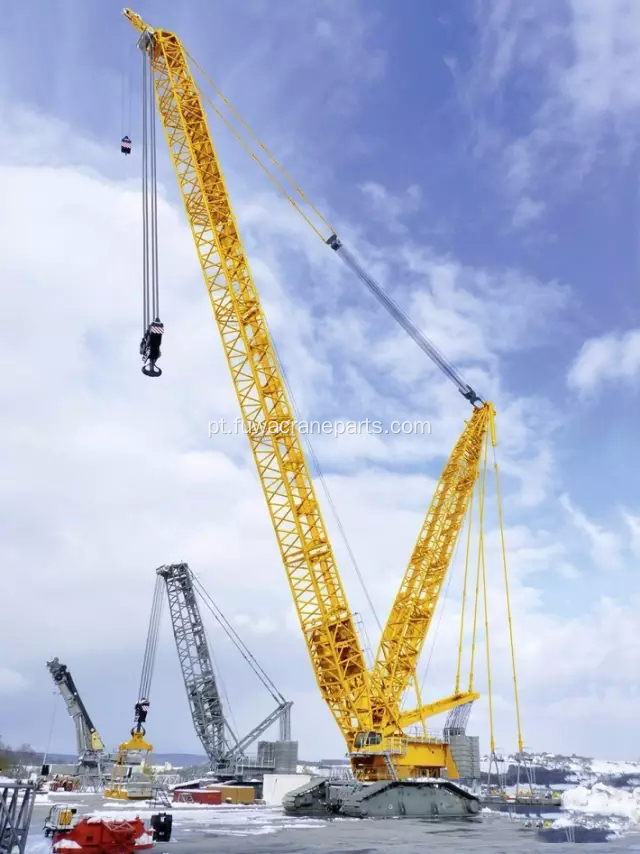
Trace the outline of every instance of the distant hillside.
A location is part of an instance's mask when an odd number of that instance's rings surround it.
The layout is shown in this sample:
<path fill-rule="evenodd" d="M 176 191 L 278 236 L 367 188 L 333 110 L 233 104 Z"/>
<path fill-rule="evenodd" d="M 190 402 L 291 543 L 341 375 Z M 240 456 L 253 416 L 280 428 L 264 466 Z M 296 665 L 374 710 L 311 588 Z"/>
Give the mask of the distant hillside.
<path fill-rule="evenodd" d="M 168 762 L 175 766 L 195 766 L 204 765 L 208 763 L 206 756 L 186 753 L 153 753 L 153 764 L 158 765 Z M 47 762 L 51 764 L 73 764 L 77 758 L 75 754 L 52 754 L 47 755 Z M 33 753 L 33 758 L 29 757 L 30 764 L 40 764 L 43 760 L 43 753 Z"/>

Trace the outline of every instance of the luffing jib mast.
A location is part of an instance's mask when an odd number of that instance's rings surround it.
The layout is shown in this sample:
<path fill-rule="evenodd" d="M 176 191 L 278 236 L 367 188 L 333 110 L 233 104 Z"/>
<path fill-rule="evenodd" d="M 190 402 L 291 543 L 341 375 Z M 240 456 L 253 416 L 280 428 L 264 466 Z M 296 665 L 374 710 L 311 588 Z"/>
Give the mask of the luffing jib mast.
<path fill-rule="evenodd" d="M 493 409 L 468 386 L 451 377 L 475 408 L 442 474 L 383 635 L 373 672 L 369 674 L 316 495 L 257 291 L 251 275 L 198 92 L 179 38 L 172 32 L 150 29 L 135 12 L 126 9 L 124 13 L 141 35 L 139 45 L 149 54 L 157 103 L 204 276 L 299 619 L 319 688 L 346 740 L 356 774 L 363 780 L 439 775 L 444 768 L 451 777 L 458 776 L 448 743 L 428 736 L 406 736 L 404 727 L 477 698 L 476 693 L 459 693 L 409 712 L 401 712 L 403 693 L 415 669 L 478 473 L 486 436 L 493 423 Z M 363 271 L 346 256 L 336 237 L 331 245 L 363 279 Z"/>
<path fill-rule="evenodd" d="M 95 774 L 99 779 L 105 752 L 103 743 L 80 696 L 74 681 L 66 665 L 62 664 L 57 657 L 46 663 L 53 680 L 65 702 L 69 713 L 73 720 L 76 731 L 76 739 L 79 767 L 79 773 L 84 776 Z"/>

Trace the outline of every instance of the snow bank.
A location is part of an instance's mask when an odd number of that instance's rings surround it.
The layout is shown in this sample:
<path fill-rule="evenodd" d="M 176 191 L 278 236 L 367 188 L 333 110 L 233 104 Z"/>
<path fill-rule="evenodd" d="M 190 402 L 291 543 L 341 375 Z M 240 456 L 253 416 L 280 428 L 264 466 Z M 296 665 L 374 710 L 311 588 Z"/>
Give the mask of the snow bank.
<path fill-rule="evenodd" d="M 259 805 L 239 805 L 195 805 L 196 809 L 186 810 L 171 808 L 173 819 L 172 841 L 182 842 L 186 839 L 194 841 L 213 831 L 218 836 L 250 836 L 276 833 L 286 827 L 312 829 L 320 829 L 327 826 L 327 820 L 285 816 L 282 809 Z M 93 812 L 91 816 L 94 820 L 100 818 L 111 819 L 116 818 L 131 819 L 138 816 L 146 822 L 151 814 L 158 811 L 158 806 L 152 809 L 102 810 Z M 29 850 L 26 854 L 36 854 Z"/>
<path fill-rule="evenodd" d="M 640 825 L 640 788 L 636 787 L 631 791 L 615 788 L 598 782 L 591 787 L 581 786 L 565 791 L 561 796 L 563 808 L 569 811 L 611 816 L 620 816 L 628 819 L 630 823 Z"/>

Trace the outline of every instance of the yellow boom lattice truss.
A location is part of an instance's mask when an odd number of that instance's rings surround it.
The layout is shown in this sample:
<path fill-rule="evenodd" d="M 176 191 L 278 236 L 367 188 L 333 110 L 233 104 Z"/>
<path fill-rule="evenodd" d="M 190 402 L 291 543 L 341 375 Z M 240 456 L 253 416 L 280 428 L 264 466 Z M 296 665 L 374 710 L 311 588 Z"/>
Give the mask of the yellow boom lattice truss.
<path fill-rule="evenodd" d="M 447 744 L 431 737 L 406 737 L 403 727 L 476 698 L 477 693 L 460 693 L 409 712 L 401 712 L 401 700 L 416 667 L 479 471 L 484 442 L 494 418 L 490 403 L 475 409 L 443 471 L 384 631 L 373 670 L 369 674 L 304 456 L 299 435 L 229 199 L 200 97 L 179 38 L 174 33 L 149 28 L 136 13 L 125 9 L 125 15 L 140 33 L 151 60 L 158 107 L 206 283 L 297 612 L 320 690 L 346 740 L 357 776 L 365 779 L 386 778 L 391 772 L 399 777 L 438 773 L 445 767 L 452 778 L 458 775 Z"/>
<path fill-rule="evenodd" d="M 493 411 L 490 403 L 473 411 L 472 416 L 450 455 L 441 476 L 382 635 L 371 680 L 377 689 L 376 695 L 393 699 L 395 718 L 400 715 L 399 704 L 415 671 L 447 571 L 449 567 L 454 547 L 461 531 L 478 475 L 480 462 Z M 393 721 L 385 720 L 383 709 L 374 711 L 374 722 L 385 731 Z M 404 726 L 412 713 L 405 713 Z M 470 698 L 466 695 L 461 702 Z M 430 714 L 438 713 L 430 709 Z"/>

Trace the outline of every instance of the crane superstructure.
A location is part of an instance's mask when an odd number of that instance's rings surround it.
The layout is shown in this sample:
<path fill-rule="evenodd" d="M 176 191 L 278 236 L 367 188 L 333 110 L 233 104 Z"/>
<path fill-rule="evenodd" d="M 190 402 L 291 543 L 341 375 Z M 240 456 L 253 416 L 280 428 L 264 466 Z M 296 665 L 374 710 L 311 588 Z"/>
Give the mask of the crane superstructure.
<path fill-rule="evenodd" d="M 150 64 L 156 103 L 244 421 L 299 621 L 320 690 L 345 739 L 356 777 L 364 781 L 447 776 L 455 779 L 458 775 L 448 740 L 426 732 L 426 717 L 470 705 L 479 695 L 471 688 L 462 691 L 458 683 L 452 695 L 423 706 L 415 670 L 471 499 L 489 439 L 495 444 L 494 408 L 482 399 L 391 300 L 340 241 L 334 230 L 323 238 L 453 382 L 474 408 L 443 470 L 382 635 L 372 671 L 368 670 L 306 461 L 295 418 L 232 209 L 198 89 L 177 34 L 148 26 L 136 12 L 125 8 L 124 14 L 140 34 L 139 44 Z M 415 685 L 419 706 L 409 711 L 402 710 L 403 695 L 410 682 Z M 407 734 L 406 727 L 420 721 L 423 734 Z"/>
<path fill-rule="evenodd" d="M 107 759 L 104 743 L 94 725 L 67 666 L 56 657 L 45 663 L 74 723 L 76 731 L 76 740 L 78 759 L 78 774 L 82 780 L 83 788 L 97 788 L 102 784 L 104 765 Z"/>

